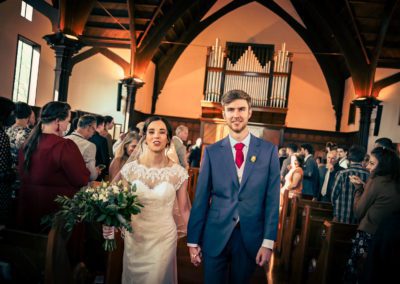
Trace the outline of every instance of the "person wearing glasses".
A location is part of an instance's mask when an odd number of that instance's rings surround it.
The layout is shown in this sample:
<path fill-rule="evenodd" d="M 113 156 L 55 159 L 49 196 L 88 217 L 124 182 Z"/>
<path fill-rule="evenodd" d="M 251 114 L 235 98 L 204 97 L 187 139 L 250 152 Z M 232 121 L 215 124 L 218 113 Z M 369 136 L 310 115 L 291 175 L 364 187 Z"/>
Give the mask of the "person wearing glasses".
<path fill-rule="evenodd" d="M 77 129 L 65 138 L 70 139 L 75 142 L 79 149 L 85 162 L 87 168 L 90 172 L 90 181 L 96 180 L 101 171 L 100 167 L 96 167 L 96 145 L 88 140 L 92 137 L 96 130 L 96 117 L 89 115 L 83 115 L 78 119 Z"/>

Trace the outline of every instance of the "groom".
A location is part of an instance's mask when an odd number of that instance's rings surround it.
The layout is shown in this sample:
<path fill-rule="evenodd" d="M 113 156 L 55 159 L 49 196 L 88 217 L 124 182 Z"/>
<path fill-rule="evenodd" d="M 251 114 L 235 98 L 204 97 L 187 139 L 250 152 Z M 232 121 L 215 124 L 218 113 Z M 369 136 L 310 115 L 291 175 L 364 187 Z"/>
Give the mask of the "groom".
<path fill-rule="evenodd" d="M 247 124 L 252 113 L 250 96 L 242 91 L 234 90 L 224 94 L 222 99 L 223 115 L 230 130 L 229 136 L 206 148 L 204 152 L 193 205 L 190 216 L 187 239 L 192 263 L 197 267 L 203 260 L 204 264 L 204 283 L 248 283 L 256 265 L 262 266 L 267 263 L 270 259 L 277 231 L 279 208 L 279 192 L 280 182 L 279 161 L 276 147 L 272 144 L 264 141 L 250 134 Z"/>

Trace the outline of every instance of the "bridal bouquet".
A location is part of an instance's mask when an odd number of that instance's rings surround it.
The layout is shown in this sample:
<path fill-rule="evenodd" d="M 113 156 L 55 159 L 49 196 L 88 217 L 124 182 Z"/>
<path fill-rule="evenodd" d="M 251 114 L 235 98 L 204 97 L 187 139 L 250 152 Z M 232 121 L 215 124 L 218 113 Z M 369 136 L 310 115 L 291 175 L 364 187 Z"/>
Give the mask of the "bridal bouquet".
<path fill-rule="evenodd" d="M 129 184 L 125 187 L 121 181 L 116 183 L 103 182 L 97 185 L 84 187 L 71 198 L 64 196 L 59 196 L 54 200 L 61 205 L 61 210 L 57 212 L 55 217 L 60 217 L 65 220 L 65 228 L 70 232 L 75 224 L 81 222 L 99 222 L 107 226 L 112 226 L 126 229 L 127 231 L 132 232 L 132 228 L 130 222 L 131 216 L 140 213 L 142 205 L 139 203 L 135 194 L 136 188 L 136 184 Z M 106 251 L 113 251 L 116 247 L 116 243 L 114 238 L 105 239 L 103 246 Z"/>

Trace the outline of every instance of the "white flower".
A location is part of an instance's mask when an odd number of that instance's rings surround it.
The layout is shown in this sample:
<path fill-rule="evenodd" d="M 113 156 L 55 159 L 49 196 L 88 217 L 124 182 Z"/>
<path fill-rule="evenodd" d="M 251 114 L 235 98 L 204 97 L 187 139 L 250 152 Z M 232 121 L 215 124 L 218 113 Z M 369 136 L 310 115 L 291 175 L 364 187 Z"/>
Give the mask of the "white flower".
<path fill-rule="evenodd" d="M 114 194 L 118 194 L 119 192 L 120 191 L 118 186 L 114 185 L 113 184 L 112 189 Z"/>

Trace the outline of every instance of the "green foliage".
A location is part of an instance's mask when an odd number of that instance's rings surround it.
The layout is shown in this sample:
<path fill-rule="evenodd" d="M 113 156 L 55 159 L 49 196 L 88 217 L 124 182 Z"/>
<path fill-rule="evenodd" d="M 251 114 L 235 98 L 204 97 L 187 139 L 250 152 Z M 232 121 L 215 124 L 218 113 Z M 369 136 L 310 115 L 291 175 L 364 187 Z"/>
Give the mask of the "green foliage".
<path fill-rule="evenodd" d="M 57 218 L 55 217 L 60 217 L 65 220 L 65 228 L 70 232 L 76 223 L 83 222 L 98 222 L 108 226 L 112 226 L 126 229 L 127 231 L 132 232 L 132 228 L 130 223 L 131 215 L 139 214 L 143 206 L 137 199 L 135 194 L 136 188 L 136 184 L 131 184 L 124 186 L 122 182 L 115 184 L 103 182 L 99 185 L 94 187 L 88 186 L 84 187 L 71 198 L 64 196 L 59 196 L 54 200 L 59 204 L 61 209 L 52 217 L 46 216 L 41 222 L 48 222 Z M 104 246 L 106 250 L 111 250 L 115 249 L 115 242 L 112 240 L 106 240 Z"/>

